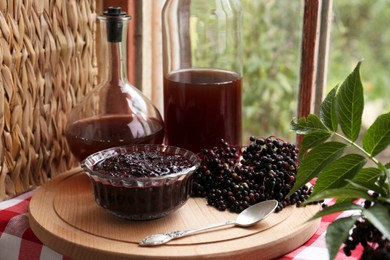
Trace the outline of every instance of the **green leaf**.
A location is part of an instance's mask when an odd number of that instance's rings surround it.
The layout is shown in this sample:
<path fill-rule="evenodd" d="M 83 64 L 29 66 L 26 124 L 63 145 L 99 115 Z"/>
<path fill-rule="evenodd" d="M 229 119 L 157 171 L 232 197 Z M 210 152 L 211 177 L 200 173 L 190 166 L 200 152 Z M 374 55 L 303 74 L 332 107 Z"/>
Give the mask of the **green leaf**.
<path fill-rule="evenodd" d="M 386 190 L 388 190 L 388 194 L 386 195 L 390 195 L 390 171 L 387 167 L 385 171 L 387 178 L 387 185 L 388 189 Z"/>
<path fill-rule="evenodd" d="M 354 224 L 358 218 L 357 216 L 349 216 L 351 217 L 341 218 L 334 221 L 328 226 L 326 234 L 326 242 L 329 254 L 329 259 L 334 259 L 343 243 L 348 239 L 349 235 L 349 233 Z"/>
<path fill-rule="evenodd" d="M 355 199 L 353 198 L 340 198 L 336 200 L 336 204 L 339 204 L 343 203 L 348 202 L 352 203 Z M 348 188 L 356 188 L 352 186 L 351 186 Z"/>
<path fill-rule="evenodd" d="M 379 200 L 382 201 L 386 203 L 390 204 L 390 197 L 379 197 L 378 201 Z"/>
<path fill-rule="evenodd" d="M 356 173 L 360 171 L 366 162 L 366 158 L 360 155 L 356 154 L 348 154 L 336 160 L 331 163 L 320 173 L 315 185 L 312 195 L 327 189 L 338 188 L 347 185 L 346 179 L 352 179 Z"/>
<path fill-rule="evenodd" d="M 361 122 L 364 105 L 363 87 L 361 82 L 359 70 L 360 68 L 361 62 L 359 62 L 354 70 L 346 79 L 342 84 L 337 94 L 336 99 L 336 112 L 338 120 L 342 130 L 346 137 L 354 141 L 358 138 L 360 132 L 361 126 Z"/>
<path fill-rule="evenodd" d="M 377 183 L 379 178 L 383 173 L 382 171 L 377 168 L 370 167 L 368 168 L 364 168 L 359 171 L 352 180 L 346 180 L 351 183 L 346 186 L 349 187 L 358 187 L 361 189 L 371 190 L 383 195 L 383 194 L 387 194 L 383 187 L 377 185 L 376 183 Z"/>
<path fill-rule="evenodd" d="M 336 112 L 336 103 L 335 99 L 338 88 L 338 85 L 332 89 L 327 95 L 320 106 L 320 118 L 321 120 L 327 128 L 335 132 L 337 130 L 338 126 L 338 122 Z"/>
<path fill-rule="evenodd" d="M 290 124 L 290 129 L 298 134 L 306 134 L 315 131 L 323 131 L 327 132 L 328 131 L 326 127 L 316 115 L 312 114 L 311 114 L 306 117 L 308 118 L 300 118 L 296 124 L 293 120 Z"/>
<path fill-rule="evenodd" d="M 389 211 L 386 207 L 378 203 L 373 206 L 369 208 L 362 211 L 362 213 L 370 222 L 372 224 L 388 239 L 390 239 L 390 215 Z"/>
<path fill-rule="evenodd" d="M 386 195 L 390 197 L 390 170 L 389 166 L 390 164 L 388 163 L 385 165 L 384 165 L 381 163 L 378 164 L 379 169 L 381 169 L 384 173 L 384 175 L 379 177 L 379 185 L 380 185 L 385 189 L 387 190 Z"/>
<path fill-rule="evenodd" d="M 363 147 L 371 156 L 375 156 L 385 149 L 390 143 L 390 112 L 379 116 L 371 126 L 367 130 L 364 136 L 362 141 Z"/>
<path fill-rule="evenodd" d="M 334 205 L 324 208 L 320 211 L 316 213 L 313 217 L 311 217 L 308 221 L 331 214 L 344 211 L 355 210 L 362 210 L 363 208 L 362 206 L 355 204 L 351 202 L 344 202 L 342 203 L 334 204 Z"/>
<path fill-rule="evenodd" d="M 368 183 L 375 183 L 378 179 L 379 176 L 382 175 L 382 171 L 377 168 L 369 167 L 368 168 L 364 168 L 359 171 L 352 180 L 355 182 L 363 183 L 367 182 Z"/>
<path fill-rule="evenodd" d="M 322 200 L 330 198 L 343 199 L 358 199 L 360 198 L 368 200 L 372 200 L 372 198 L 366 191 L 362 191 L 358 189 L 354 188 L 347 188 L 339 189 L 341 188 L 336 188 L 334 189 L 328 189 L 318 193 L 314 195 L 311 195 L 308 200 L 306 200 L 303 204 L 305 205 L 309 203 L 309 202 L 313 202 Z"/>
<path fill-rule="evenodd" d="M 314 148 L 301 160 L 295 182 L 291 190 L 287 196 L 288 197 L 296 191 L 296 190 L 304 185 L 319 174 L 323 168 L 325 168 L 328 164 L 341 155 L 347 145 L 339 142 L 326 142 Z"/>
<path fill-rule="evenodd" d="M 321 144 L 331 137 L 331 133 L 329 132 L 323 132 L 318 131 L 316 132 L 311 132 L 307 134 L 303 137 L 300 149 L 300 158 L 301 158 L 305 155 L 308 150 Z"/>
<path fill-rule="evenodd" d="M 361 190 L 367 191 L 370 190 L 376 192 L 381 195 L 386 194 L 385 190 L 381 187 L 373 183 L 367 182 L 357 182 L 350 180 L 346 180 L 349 184 L 345 187 L 352 187 L 357 188 Z"/>

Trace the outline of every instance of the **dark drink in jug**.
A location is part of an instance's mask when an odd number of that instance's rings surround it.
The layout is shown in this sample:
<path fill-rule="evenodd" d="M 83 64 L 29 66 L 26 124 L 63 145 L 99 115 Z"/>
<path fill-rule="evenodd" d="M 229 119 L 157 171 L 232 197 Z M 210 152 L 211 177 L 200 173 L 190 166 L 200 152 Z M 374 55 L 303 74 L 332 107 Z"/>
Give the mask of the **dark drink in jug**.
<path fill-rule="evenodd" d="M 164 102 L 165 140 L 166 144 L 185 148 L 197 153 L 203 148 L 211 148 L 219 143 L 222 138 L 230 144 L 235 145 L 241 145 L 242 131 L 242 116 L 241 112 L 242 98 L 242 77 L 237 73 L 225 70 L 211 69 L 185 69 L 172 72 L 168 74 L 164 77 Z"/>

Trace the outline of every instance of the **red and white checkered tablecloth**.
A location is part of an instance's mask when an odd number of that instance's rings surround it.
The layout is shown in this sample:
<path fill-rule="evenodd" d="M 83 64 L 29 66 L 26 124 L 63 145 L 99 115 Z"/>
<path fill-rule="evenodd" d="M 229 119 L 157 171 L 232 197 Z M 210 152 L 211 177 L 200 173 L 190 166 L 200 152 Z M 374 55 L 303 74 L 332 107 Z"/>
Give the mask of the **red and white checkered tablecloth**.
<path fill-rule="evenodd" d="M 39 259 L 46 260 L 69 259 L 56 252 L 43 244 L 34 234 L 29 226 L 28 213 L 28 205 L 31 198 L 35 191 L 30 191 L 12 199 L 0 203 L 0 260 L 34 260 Z M 328 260 L 328 254 L 325 242 L 325 232 L 328 225 L 334 220 L 350 213 L 343 213 L 330 215 L 323 218 L 319 228 L 312 238 L 303 245 L 292 252 L 279 259 L 283 260 Z M 344 259 L 353 260 L 358 259 L 362 248 L 353 251 L 352 257 L 346 257 L 343 253 L 339 253 L 336 259 Z"/>

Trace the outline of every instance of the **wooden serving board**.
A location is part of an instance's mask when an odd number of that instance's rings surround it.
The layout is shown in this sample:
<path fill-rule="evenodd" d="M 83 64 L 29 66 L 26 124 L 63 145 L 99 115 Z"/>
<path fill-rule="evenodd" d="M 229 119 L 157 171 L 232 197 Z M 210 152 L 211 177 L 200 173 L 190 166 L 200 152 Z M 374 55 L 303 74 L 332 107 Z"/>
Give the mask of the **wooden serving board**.
<path fill-rule="evenodd" d="M 32 230 L 43 243 L 62 254 L 75 259 L 171 259 L 198 259 L 202 257 L 213 259 L 263 259 L 270 259 L 286 254 L 306 242 L 316 231 L 320 223 L 320 219 L 306 223 L 306 221 L 319 210 L 319 206 L 309 206 L 304 208 L 288 207 L 278 213 L 274 213 L 251 228 L 228 227 L 212 230 L 175 240 L 159 247 L 141 247 L 137 244 L 146 236 L 156 233 L 166 233 L 171 231 L 188 229 L 235 219 L 237 214 L 218 211 L 212 207 L 206 205 L 206 200 L 202 198 L 192 198 L 180 209 L 168 216 L 160 219 L 147 221 L 132 221 L 121 219 L 105 211 L 96 204 L 89 178 L 78 168 L 62 174 L 45 184 L 35 193 L 30 202 L 29 209 L 29 219 Z"/>

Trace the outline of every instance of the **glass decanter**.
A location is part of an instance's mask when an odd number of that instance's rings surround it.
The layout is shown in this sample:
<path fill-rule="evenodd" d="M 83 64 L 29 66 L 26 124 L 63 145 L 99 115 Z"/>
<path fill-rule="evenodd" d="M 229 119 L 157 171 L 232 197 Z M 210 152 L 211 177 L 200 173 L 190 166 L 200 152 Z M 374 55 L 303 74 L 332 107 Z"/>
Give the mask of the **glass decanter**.
<path fill-rule="evenodd" d="M 104 149 L 122 145 L 143 143 L 162 144 L 164 135 L 164 127 L 162 118 L 159 112 L 152 102 L 137 89 L 129 83 L 127 76 L 126 44 L 127 34 L 127 27 L 130 17 L 118 7 L 110 7 L 99 17 L 101 32 L 101 47 L 106 49 L 101 54 L 105 65 L 102 71 L 104 80 L 90 93 L 85 97 L 83 101 L 75 106 L 68 117 L 68 121 L 66 129 L 66 136 L 71 152 L 80 162 L 89 155 Z"/>

